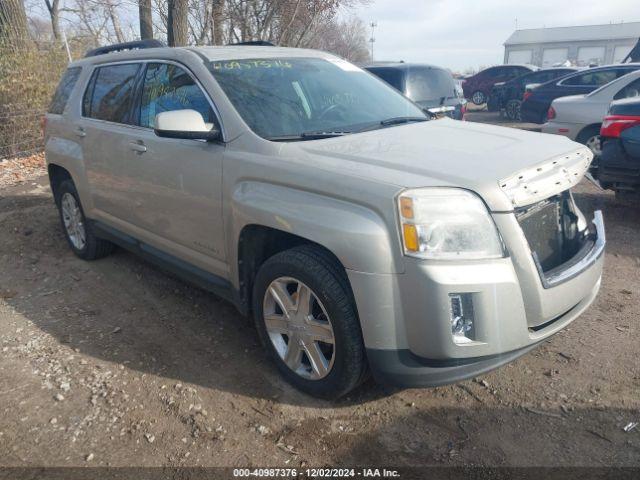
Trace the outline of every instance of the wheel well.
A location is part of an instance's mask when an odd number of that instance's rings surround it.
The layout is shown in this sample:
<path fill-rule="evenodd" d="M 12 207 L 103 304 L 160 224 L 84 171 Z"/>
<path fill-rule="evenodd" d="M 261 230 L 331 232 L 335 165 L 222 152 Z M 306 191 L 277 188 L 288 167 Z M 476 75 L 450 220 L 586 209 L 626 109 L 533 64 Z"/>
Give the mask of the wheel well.
<path fill-rule="evenodd" d="M 55 164 L 48 164 L 48 173 L 50 182 L 50 186 L 55 199 L 57 200 L 57 195 L 56 191 L 61 182 L 65 180 L 72 180 L 70 173 L 64 168 Z"/>
<path fill-rule="evenodd" d="M 580 131 L 576 137 L 576 141 L 582 143 L 586 142 L 588 133 L 592 130 L 597 129 L 599 133 L 599 131 L 601 126 L 602 125 L 597 123 L 595 124 L 587 125 Z"/>
<path fill-rule="evenodd" d="M 302 237 L 283 231 L 259 225 L 249 225 L 244 227 L 240 234 L 238 244 L 238 261 L 240 308 L 247 313 L 251 310 L 251 300 L 254 279 L 261 265 L 272 256 L 283 251 L 302 245 L 313 245 L 322 250 L 343 269 L 342 264 L 333 253 L 321 245 Z"/>

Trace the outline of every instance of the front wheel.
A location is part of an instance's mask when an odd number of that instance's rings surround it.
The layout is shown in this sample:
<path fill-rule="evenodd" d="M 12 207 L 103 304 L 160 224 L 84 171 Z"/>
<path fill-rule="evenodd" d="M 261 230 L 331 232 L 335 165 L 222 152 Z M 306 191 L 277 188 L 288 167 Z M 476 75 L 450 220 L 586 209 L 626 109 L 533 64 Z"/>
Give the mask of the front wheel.
<path fill-rule="evenodd" d="M 353 298 L 344 272 L 334 259 L 318 247 L 302 246 L 276 254 L 262 265 L 256 277 L 253 292 L 253 310 L 257 329 L 261 340 L 283 377 L 298 389 L 316 397 L 334 399 L 344 395 L 355 388 L 364 380 L 367 370 L 366 356 L 359 322 Z"/>

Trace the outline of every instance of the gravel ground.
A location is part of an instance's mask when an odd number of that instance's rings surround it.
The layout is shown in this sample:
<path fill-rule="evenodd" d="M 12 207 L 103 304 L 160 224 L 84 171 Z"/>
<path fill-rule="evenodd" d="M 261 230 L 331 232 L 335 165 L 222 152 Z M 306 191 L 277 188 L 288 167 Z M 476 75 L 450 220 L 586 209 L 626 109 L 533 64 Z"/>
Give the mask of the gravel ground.
<path fill-rule="evenodd" d="M 105 259 L 89 263 L 76 259 L 66 245 L 45 178 L 37 167 L 32 174 L 1 183 L 0 194 L 0 466 L 299 466 L 348 465 L 372 466 L 465 465 L 514 466 L 640 466 L 640 427 L 625 433 L 623 426 L 640 418 L 640 364 L 638 360 L 640 293 L 640 208 L 618 205 L 611 194 L 584 183 L 578 187 L 577 200 L 585 210 L 604 209 L 609 241 L 602 290 L 594 305 L 569 327 L 521 359 L 490 374 L 455 385 L 432 389 L 392 390 L 370 383 L 337 404 L 312 399 L 286 386 L 264 356 L 253 328 L 231 305 L 178 280 L 122 250 Z"/>

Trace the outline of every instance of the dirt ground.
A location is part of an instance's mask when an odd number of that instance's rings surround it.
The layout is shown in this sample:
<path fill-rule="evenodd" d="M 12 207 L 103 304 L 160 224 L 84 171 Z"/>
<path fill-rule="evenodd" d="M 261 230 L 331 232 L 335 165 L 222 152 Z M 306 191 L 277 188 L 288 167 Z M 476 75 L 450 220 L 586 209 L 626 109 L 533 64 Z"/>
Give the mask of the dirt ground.
<path fill-rule="evenodd" d="M 290 467 L 336 465 L 382 466 L 457 465 L 512 466 L 640 466 L 640 427 L 627 433 L 622 428 L 630 422 L 640 422 L 639 308 L 640 304 L 640 207 L 620 206 L 611 194 L 586 183 L 578 188 L 577 199 L 584 210 L 603 209 L 607 226 L 608 244 L 602 290 L 594 305 L 568 328 L 516 362 L 474 380 L 435 389 L 395 390 L 368 383 L 338 404 L 319 401 L 300 394 L 281 381 L 274 367 L 266 360 L 253 328 L 231 305 L 178 280 L 122 250 L 103 260 L 87 263 L 75 257 L 66 245 L 46 180 L 36 168 L 29 176 L 5 182 L 0 193 L 0 466 L 270 466 Z"/>

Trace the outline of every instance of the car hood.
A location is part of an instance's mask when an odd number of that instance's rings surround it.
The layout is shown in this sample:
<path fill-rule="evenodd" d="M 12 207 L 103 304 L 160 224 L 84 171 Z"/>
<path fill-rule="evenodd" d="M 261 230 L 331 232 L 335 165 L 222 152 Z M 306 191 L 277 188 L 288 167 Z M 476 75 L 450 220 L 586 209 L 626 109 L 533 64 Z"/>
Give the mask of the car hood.
<path fill-rule="evenodd" d="M 579 182 L 589 166 L 592 157 L 588 149 L 562 136 L 549 135 L 496 126 L 443 119 L 411 124 L 328 139 L 287 144 L 282 148 L 295 157 L 319 168 L 335 170 L 338 174 L 354 176 L 407 188 L 430 186 L 455 186 L 475 191 L 483 198 L 492 211 L 511 211 L 514 207 L 530 204 L 569 188 Z"/>

